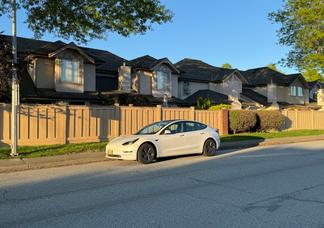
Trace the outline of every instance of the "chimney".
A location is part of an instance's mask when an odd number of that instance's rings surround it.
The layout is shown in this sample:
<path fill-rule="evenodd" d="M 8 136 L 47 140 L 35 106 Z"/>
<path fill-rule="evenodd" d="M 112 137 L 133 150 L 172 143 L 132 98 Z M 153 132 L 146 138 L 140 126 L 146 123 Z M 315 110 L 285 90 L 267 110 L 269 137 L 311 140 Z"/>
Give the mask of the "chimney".
<path fill-rule="evenodd" d="M 125 61 L 122 66 L 119 67 L 118 72 L 118 90 L 126 93 L 130 93 L 131 91 L 131 67 L 127 66 L 126 65 Z"/>

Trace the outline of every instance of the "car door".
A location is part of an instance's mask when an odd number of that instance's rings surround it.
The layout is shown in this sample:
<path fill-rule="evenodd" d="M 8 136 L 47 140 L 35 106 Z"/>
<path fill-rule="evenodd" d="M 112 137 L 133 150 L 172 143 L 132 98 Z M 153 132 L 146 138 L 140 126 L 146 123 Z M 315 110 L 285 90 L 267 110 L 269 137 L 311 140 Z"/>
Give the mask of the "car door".
<path fill-rule="evenodd" d="M 201 146 L 206 137 L 204 129 L 206 128 L 206 125 L 190 121 L 185 121 L 184 124 L 184 143 L 186 146 L 185 150 L 187 155 L 188 154 L 197 153 L 201 153 L 202 151 L 202 146 Z"/>
<path fill-rule="evenodd" d="M 177 122 L 173 124 L 172 124 L 162 131 L 158 137 L 158 143 L 159 152 L 161 157 L 169 156 L 173 156 L 183 154 L 185 153 L 184 137 L 183 130 L 183 122 Z M 168 135 L 164 132 L 166 132 L 169 131 Z"/>

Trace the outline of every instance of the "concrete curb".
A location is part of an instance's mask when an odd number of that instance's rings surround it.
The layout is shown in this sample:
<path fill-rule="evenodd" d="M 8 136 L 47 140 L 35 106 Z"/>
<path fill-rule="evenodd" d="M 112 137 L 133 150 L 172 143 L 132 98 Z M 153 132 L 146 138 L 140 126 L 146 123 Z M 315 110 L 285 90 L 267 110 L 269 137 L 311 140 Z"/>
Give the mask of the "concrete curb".
<path fill-rule="evenodd" d="M 97 162 L 103 162 L 112 161 L 105 158 L 105 152 L 85 152 L 83 153 L 75 153 L 64 155 L 34 158 L 12 159 L 0 160 L 0 173 L 4 173 L 35 169 L 47 168 L 64 166 L 75 165 Z M 324 140 L 324 135 L 319 136 L 311 136 L 291 137 L 287 138 L 267 139 L 262 139 L 250 140 L 231 142 L 225 142 L 221 144 L 221 150 L 236 149 L 246 148 L 260 146 L 264 146 L 286 144 L 305 142 L 313 141 Z"/>
<path fill-rule="evenodd" d="M 237 149 L 250 147 L 261 146 L 267 146 L 274 145 L 289 144 L 296 143 L 313 141 L 324 140 L 324 135 L 319 135 L 321 136 L 307 136 L 289 137 L 283 138 L 263 139 L 258 139 L 241 141 L 229 142 L 225 142 L 221 144 L 221 148 L 222 150 L 233 149 Z"/>

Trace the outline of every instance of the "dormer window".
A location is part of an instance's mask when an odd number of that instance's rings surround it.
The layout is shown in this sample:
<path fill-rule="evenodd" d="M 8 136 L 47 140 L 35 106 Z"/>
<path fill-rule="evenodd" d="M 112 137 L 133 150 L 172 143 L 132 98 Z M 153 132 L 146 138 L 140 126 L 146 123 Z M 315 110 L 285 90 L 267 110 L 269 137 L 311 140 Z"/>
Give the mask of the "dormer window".
<path fill-rule="evenodd" d="M 156 84 L 157 90 L 167 90 L 169 88 L 170 84 L 170 75 L 167 73 L 163 71 L 157 71 L 156 74 Z"/>
<path fill-rule="evenodd" d="M 79 61 L 71 60 L 61 60 L 61 71 L 60 80 L 63 82 L 73 83 L 80 84 L 81 82 L 80 67 L 80 63 Z"/>

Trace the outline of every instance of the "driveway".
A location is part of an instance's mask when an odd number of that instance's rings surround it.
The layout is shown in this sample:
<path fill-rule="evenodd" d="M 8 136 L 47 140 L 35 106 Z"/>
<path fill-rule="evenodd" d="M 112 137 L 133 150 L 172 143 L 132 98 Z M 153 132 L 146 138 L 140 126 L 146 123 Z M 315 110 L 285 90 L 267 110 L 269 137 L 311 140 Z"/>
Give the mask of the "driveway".
<path fill-rule="evenodd" d="M 114 161 L 75 166 L 35 170 L 4 174 L 0 174 L 0 227 L 250 227 L 324 227 L 324 141 L 313 142 L 239 150 L 232 154 L 226 151 L 226 155 L 210 158 L 198 156 L 181 157 L 176 159 L 168 159 L 149 165 L 140 165 L 135 162 Z"/>

